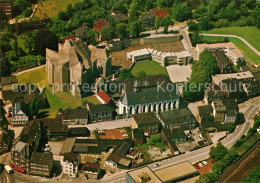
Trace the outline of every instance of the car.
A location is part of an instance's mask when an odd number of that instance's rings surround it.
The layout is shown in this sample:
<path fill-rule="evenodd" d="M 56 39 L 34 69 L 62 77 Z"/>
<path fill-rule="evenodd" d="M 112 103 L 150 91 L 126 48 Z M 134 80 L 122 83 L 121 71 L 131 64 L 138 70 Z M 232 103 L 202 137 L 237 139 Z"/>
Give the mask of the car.
<path fill-rule="evenodd" d="M 198 163 L 198 165 L 201 167 L 199 168 L 203 168 L 203 164 L 202 163 Z"/>
<path fill-rule="evenodd" d="M 200 166 L 196 164 L 195 167 L 198 169 L 200 169 Z"/>
<path fill-rule="evenodd" d="M 205 161 L 201 162 L 205 165 L 207 165 L 209 164 Z"/>
<path fill-rule="evenodd" d="M 155 169 L 156 168 L 160 166 L 161 165 L 158 163 L 153 165 Z"/>

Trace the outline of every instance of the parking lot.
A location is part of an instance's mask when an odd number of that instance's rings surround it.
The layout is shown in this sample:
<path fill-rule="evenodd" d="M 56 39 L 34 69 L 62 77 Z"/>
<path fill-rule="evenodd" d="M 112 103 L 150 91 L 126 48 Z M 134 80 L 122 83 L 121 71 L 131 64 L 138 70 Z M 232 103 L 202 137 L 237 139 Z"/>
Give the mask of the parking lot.
<path fill-rule="evenodd" d="M 210 160 L 206 160 L 206 164 L 205 164 L 202 162 L 195 164 L 194 166 L 198 171 L 201 175 L 206 173 L 212 171 L 212 168 L 213 164 L 211 160 L 210 158 Z M 202 166 L 201 168 L 199 165 L 200 163 Z"/>
<path fill-rule="evenodd" d="M 211 137 L 212 143 L 217 143 L 220 138 L 224 137 L 224 136 L 228 133 L 224 131 L 222 132 L 209 133 L 210 137 Z"/>

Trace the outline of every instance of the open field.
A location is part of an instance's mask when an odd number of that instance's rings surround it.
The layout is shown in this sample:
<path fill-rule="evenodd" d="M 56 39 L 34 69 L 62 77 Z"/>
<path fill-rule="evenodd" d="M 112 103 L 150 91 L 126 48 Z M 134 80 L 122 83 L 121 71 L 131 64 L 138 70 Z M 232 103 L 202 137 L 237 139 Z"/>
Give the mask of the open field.
<path fill-rule="evenodd" d="M 260 29 L 258 29 L 254 26 L 246 26 L 244 27 L 232 27 L 218 28 L 207 31 L 202 31 L 202 33 L 217 34 L 223 34 L 236 35 L 241 37 L 245 39 L 254 47 L 259 51 L 260 51 Z"/>
<path fill-rule="evenodd" d="M 246 61 L 248 62 L 248 65 L 250 69 L 254 70 L 251 65 L 254 63 L 260 63 L 260 57 L 253 51 L 242 41 L 240 39 L 234 38 L 230 38 L 229 36 L 229 41 L 234 43 L 244 56 Z M 210 41 L 214 42 L 219 37 L 203 36 L 203 40 L 206 41 Z"/>
<path fill-rule="evenodd" d="M 45 16 L 49 18 L 57 16 L 60 11 L 65 11 L 68 5 L 71 4 L 73 5 L 74 4 L 78 2 L 82 2 L 84 0 L 44 0 L 46 1 L 42 1 L 42 3 L 39 3 L 39 6 L 35 14 L 35 17 L 37 17 L 41 19 L 44 17 L 44 12 L 45 14 Z"/>
<path fill-rule="evenodd" d="M 167 52 L 175 52 L 184 51 L 184 49 L 183 45 L 181 41 L 177 41 L 177 42 L 166 43 L 156 44 L 152 44 L 140 45 L 132 46 L 120 51 L 110 53 L 110 55 L 112 59 L 112 65 L 121 68 L 128 68 L 131 64 L 132 62 L 126 58 L 126 53 L 132 51 L 141 49 L 145 48 L 149 48 L 156 49 L 160 51 Z"/>
<path fill-rule="evenodd" d="M 169 77 L 167 72 L 166 68 L 162 67 L 158 62 L 154 61 L 144 61 L 136 63 L 131 72 L 133 76 L 135 76 L 136 77 L 138 73 L 139 72 L 143 71 L 146 72 L 146 75 L 156 75 L 163 74 L 167 76 L 168 77 Z"/>

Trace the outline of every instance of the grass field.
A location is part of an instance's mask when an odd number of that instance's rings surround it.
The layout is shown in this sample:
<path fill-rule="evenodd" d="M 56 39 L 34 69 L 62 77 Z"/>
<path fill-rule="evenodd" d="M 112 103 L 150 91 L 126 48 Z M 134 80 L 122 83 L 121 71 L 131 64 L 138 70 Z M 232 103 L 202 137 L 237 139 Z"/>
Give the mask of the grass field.
<path fill-rule="evenodd" d="M 207 31 L 203 31 L 202 33 L 220 34 L 225 34 L 236 35 L 241 37 L 245 39 L 253 46 L 259 51 L 260 51 L 260 29 L 258 29 L 254 26 L 247 26 L 245 27 L 232 27 L 218 28 Z"/>
<path fill-rule="evenodd" d="M 139 72 L 143 71 L 146 72 L 146 75 L 156 75 L 163 74 L 167 76 L 168 77 L 169 77 L 167 72 L 166 68 L 162 67 L 158 62 L 154 61 L 142 61 L 144 62 L 140 62 L 136 63 L 131 72 L 133 76 L 137 76 Z"/>
<path fill-rule="evenodd" d="M 249 62 L 250 68 L 253 63 L 260 63 L 260 56 L 259 56 L 247 46 L 244 42 L 239 39 L 235 38 L 228 38 L 230 42 L 233 42 L 241 52 L 244 56 L 246 61 Z M 207 36 L 203 36 L 203 40 L 206 41 L 214 41 L 218 38 L 217 37 Z"/>
<path fill-rule="evenodd" d="M 72 5 L 76 3 L 77 2 L 81 2 L 84 0 L 46 0 L 41 3 L 40 3 L 35 15 L 35 17 L 37 17 L 41 19 L 44 17 L 44 12 L 45 14 L 45 16 L 50 18 L 53 17 L 57 16 L 60 11 L 65 11 L 68 5 L 68 4 L 72 4 Z"/>

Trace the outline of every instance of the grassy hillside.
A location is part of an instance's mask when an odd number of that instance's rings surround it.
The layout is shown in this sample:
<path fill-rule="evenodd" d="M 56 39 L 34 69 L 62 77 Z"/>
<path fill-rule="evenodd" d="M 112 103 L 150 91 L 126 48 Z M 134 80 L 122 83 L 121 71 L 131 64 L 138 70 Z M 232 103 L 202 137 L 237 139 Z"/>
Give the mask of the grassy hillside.
<path fill-rule="evenodd" d="M 45 16 L 50 18 L 59 15 L 57 14 L 61 11 L 67 10 L 66 9 L 68 5 L 68 4 L 72 4 L 72 5 L 76 3 L 76 2 L 80 2 L 83 0 L 46 0 L 41 3 L 40 3 L 36 13 L 35 16 L 35 17 L 42 18 L 44 17 L 44 12 L 45 14 Z"/>
<path fill-rule="evenodd" d="M 245 27 L 230 27 L 218 28 L 207 31 L 203 31 L 202 33 L 220 34 L 225 34 L 236 35 L 241 37 L 245 39 L 253 46 L 259 51 L 260 51 L 260 29 L 258 29 L 254 26 L 247 26 Z"/>

